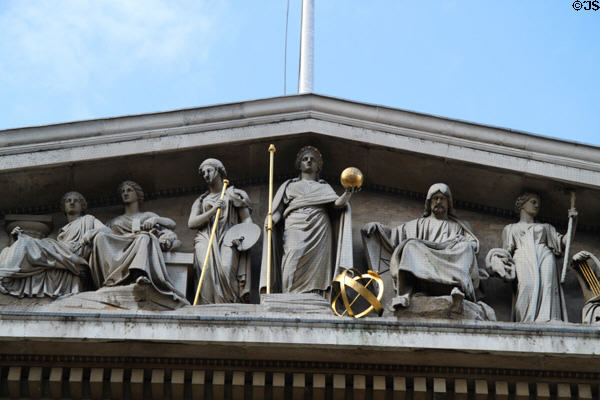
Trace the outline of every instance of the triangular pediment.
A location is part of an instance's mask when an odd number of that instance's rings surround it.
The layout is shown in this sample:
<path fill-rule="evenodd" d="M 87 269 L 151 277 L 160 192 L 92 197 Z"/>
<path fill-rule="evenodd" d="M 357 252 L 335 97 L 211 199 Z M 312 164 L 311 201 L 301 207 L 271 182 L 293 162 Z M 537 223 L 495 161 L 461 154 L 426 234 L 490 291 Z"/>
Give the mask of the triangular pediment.
<path fill-rule="evenodd" d="M 544 217 L 559 224 L 568 205 L 567 190 L 576 190 L 578 210 L 586 217 L 581 226 L 594 230 L 600 223 L 600 213 L 595 210 L 600 198 L 600 148 L 516 131 L 401 110 L 310 94 L 274 98 L 166 112 L 0 131 L 0 182 L 5 194 L 0 201 L 0 212 L 34 212 L 54 205 L 63 192 L 76 188 L 87 194 L 93 204 L 109 204 L 116 182 L 126 178 L 137 179 L 156 197 L 199 191 L 202 185 L 197 175 L 197 165 L 205 157 L 217 157 L 227 165 L 231 179 L 242 184 L 266 182 L 269 144 L 276 144 L 276 175 L 283 177 L 294 173 L 293 162 L 297 148 L 310 143 L 321 148 L 326 160 L 325 176 L 335 179 L 344 168 L 350 165 L 360 168 L 366 176 L 367 188 L 420 196 L 432 182 L 444 181 L 454 188 L 455 196 L 463 206 L 503 214 L 511 212 L 514 199 L 524 188 L 541 192 L 545 200 Z"/>

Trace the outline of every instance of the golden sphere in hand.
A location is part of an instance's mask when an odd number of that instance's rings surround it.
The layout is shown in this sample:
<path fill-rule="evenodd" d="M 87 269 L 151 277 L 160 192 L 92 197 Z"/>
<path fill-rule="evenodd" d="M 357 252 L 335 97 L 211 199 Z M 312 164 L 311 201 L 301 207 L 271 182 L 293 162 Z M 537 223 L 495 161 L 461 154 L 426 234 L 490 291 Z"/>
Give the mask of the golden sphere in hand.
<path fill-rule="evenodd" d="M 358 168 L 352 167 L 348 167 L 342 171 L 340 178 L 341 183 L 344 188 L 357 188 L 362 186 L 364 178 L 362 172 Z"/>

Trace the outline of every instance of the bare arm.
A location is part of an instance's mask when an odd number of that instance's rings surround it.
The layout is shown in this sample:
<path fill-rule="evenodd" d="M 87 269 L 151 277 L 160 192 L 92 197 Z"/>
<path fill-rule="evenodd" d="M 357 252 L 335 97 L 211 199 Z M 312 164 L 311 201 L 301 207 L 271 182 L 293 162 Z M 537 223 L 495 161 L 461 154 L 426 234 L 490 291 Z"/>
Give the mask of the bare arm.
<path fill-rule="evenodd" d="M 337 208 L 341 208 L 345 207 L 348 203 L 351 197 L 352 193 L 358 189 L 359 188 L 346 188 L 343 194 L 338 197 L 334 203 L 334 207 Z"/>
<path fill-rule="evenodd" d="M 155 215 L 148 218 L 143 222 L 142 227 L 145 230 L 150 230 L 156 225 L 160 225 L 168 229 L 174 230 L 177 224 L 171 219 L 166 217 L 162 217 Z"/>
<path fill-rule="evenodd" d="M 224 205 L 224 201 L 220 200 L 216 203 L 214 207 L 205 212 L 202 212 L 201 207 L 201 200 L 197 199 L 192 206 L 192 207 L 188 221 L 188 227 L 191 229 L 198 229 L 202 227 L 209 222 L 210 218 L 215 215 L 218 209 Z"/>

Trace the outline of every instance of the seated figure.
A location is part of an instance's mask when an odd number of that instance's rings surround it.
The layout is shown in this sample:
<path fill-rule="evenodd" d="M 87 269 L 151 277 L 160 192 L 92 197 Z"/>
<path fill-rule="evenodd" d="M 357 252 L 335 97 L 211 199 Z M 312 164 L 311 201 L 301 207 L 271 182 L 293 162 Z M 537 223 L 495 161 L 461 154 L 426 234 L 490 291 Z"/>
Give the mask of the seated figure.
<path fill-rule="evenodd" d="M 479 284 L 480 277 L 487 277 L 485 271 L 479 269 L 476 257 L 479 247 L 478 240 L 467 223 L 458 219 L 454 215 L 452 196 L 450 189 L 446 184 L 438 183 L 431 186 L 427 194 L 424 216 L 392 229 L 375 222 L 368 223 L 361 229 L 370 266 L 379 265 L 381 255 L 390 254 L 389 265 L 397 296 L 392 301 L 392 308 L 408 307 L 413 294 L 420 293 L 431 296 L 452 295 L 452 311 L 460 312 L 462 308 L 462 300 L 466 297 L 475 302 L 475 290 Z"/>
<path fill-rule="evenodd" d="M 141 280 L 149 283 L 159 292 L 187 305 L 184 294 L 178 292 L 168 274 L 163 256 L 162 250 L 170 250 L 173 245 L 179 242 L 172 231 L 175 227 L 175 222 L 169 218 L 161 217 L 154 213 L 140 211 L 140 204 L 143 200 L 144 194 L 140 185 L 131 181 L 126 181 L 120 184 L 118 190 L 125 207 L 125 213 L 109 221 L 106 225 L 112 230 L 108 232 L 99 232 L 93 240 L 93 248 L 90 260 L 90 267 L 93 281 L 96 287 L 123 285 Z"/>
<path fill-rule="evenodd" d="M 586 251 L 579 251 L 573 258 L 573 267 L 577 274 L 578 279 L 584 295 L 585 304 L 582 310 L 582 323 L 591 324 L 600 324 L 600 260 L 590 252 Z"/>
<path fill-rule="evenodd" d="M 62 197 L 60 205 L 67 218 L 68 223 L 60 229 L 56 240 L 48 238 L 40 239 L 33 238 L 26 234 L 17 226 L 10 234 L 16 238 L 15 242 L 0 253 L 0 293 L 21 297 L 48 297 L 55 298 L 62 295 L 77 293 L 86 289 L 89 272 L 88 261 L 90 253 L 90 241 L 97 232 L 108 229 L 99 220 L 90 215 L 82 215 L 88 206 L 85 199 L 79 192 L 68 192 Z"/>

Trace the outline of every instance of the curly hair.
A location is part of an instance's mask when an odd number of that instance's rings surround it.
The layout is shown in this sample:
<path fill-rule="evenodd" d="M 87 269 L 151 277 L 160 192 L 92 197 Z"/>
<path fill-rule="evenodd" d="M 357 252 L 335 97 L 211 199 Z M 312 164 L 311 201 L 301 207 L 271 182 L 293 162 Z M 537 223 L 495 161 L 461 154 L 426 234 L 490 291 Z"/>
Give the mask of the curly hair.
<path fill-rule="evenodd" d="M 516 199 L 515 204 L 515 211 L 519 214 L 523 206 L 527 201 L 533 197 L 538 197 L 536 198 L 540 199 L 540 197 L 537 193 L 529 192 L 525 192 Z"/>
<path fill-rule="evenodd" d="M 300 163 L 305 153 L 311 152 L 317 156 L 317 161 L 318 173 L 321 172 L 323 164 L 323 159 L 322 155 L 319 150 L 315 147 L 311 146 L 303 146 L 299 151 L 296 156 L 295 165 L 296 169 L 300 170 Z"/>
<path fill-rule="evenodd" d="M 144 200 L 144 193 L 142 188 L 139 184 L 135 182 L 130 180 L 125 180 L 127 181 L 124 181 L 118 186 L 117 193 L 120 198 L 122 191 L 125 186 L 129 186 L 133 188 L 137 195 L 138 201 L 141 202 Z"/>
<path fill-rule="evenodd" d="M 65 201 L 68 196 L 73 195 L 77 196 L 79 200 L 81 205 L 82 213 L 87 209 L 87 202 L 83 195 L 80 193 L 75 191 L 71 191 L 66 193 L 61 197 L 60 204 L 60 208 L 63 213 L 65 213 Z"/>
<path fill-rule="evenodd" d="M 200 172 L 201 171 L 203 167 L 209 165 L 215 168 L 223 179 L 227 178 L 227 173 L 225 168 L 223 164 L 220 160 L 213 158 L 208 158 L 203 161 L 198 168 Z"/>

